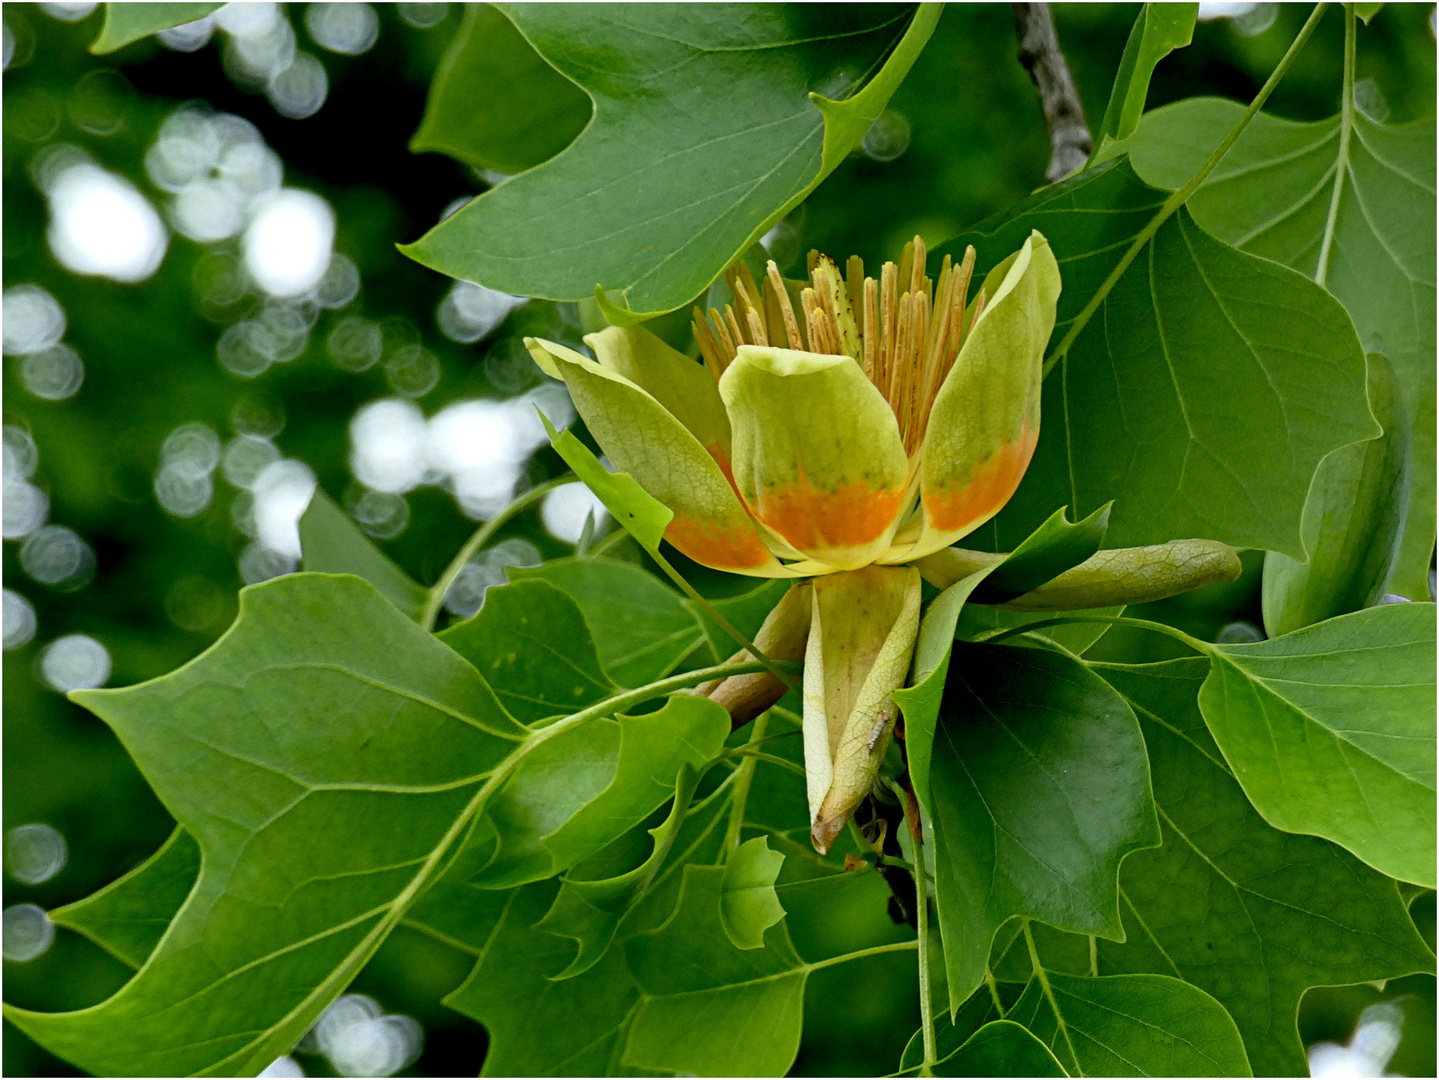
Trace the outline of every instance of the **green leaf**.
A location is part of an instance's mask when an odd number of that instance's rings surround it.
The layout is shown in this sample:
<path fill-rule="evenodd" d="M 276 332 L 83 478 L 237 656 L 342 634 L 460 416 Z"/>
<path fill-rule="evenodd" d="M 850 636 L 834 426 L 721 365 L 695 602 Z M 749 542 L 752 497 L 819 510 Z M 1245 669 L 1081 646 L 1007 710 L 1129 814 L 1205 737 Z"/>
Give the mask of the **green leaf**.
<path fill-rule="evenodd" d="M 1039 528 L 1016 547 L 976 589 L 973 599 L 978 604 L 1000 604 L 1030 592 L 1083 562 L 1099 550 L 1107 529 L 1112 503 L 1107 503 L 1081 521 L 1071 524 L 1063 508 L 1052 513 Z"/>
<path fill-rule="evenodd" d="M 1063 1077 L 1067 1075 L 1050 1050 L 1024 1027 L 1004 1019 L 984 1021 L 994 1015 L 988 993 L 971 997 L 961 1009 L 961 1021 L 953 1025 L 947 1012 L 934 1018 L 937 1063 L 931 1067 L 931 1075 L 957 1077 Z M 916 1075 L 923 1058 L 922 1032 L 916 1032 L 904 1049 L 899 1075 Z"/>
<path fill-rule="evenodd" d="M 542 417 L 554 449 L 621 525 L 648 551 L 655 552 L 673 515 L 670 510 L 643 490 L 631 476 L 625 473 L 611 473 L 569 428 L 557 434 L 546 416 Z"/>
<path fill-rule="evenodd" d="M 1163 842 L 1159 848 L 1136 853 L 1123 863 L 1120 881 L 1123 916 L 1128 934 L 1125 944 L 1098 942 L 1098 957 L 1102 973 L 1151 972 L 1179 977 L 1217 998 L 1235 1020 L 1257 1076 L 1304 1075 L 1308 1069 L 1295 1021 L 1299 1003 L 1307 988 L 1381 980 L 1432 969 L 1433 959 L 1408 916 L 1395 885 L 1329 841 L 1275 830 L 1253 808 L 1226 765 L 1201 716 L 1196 699 L 1210 662 L 1197 657 L 1137 666 L 1094 664 L 1091 668 L 1128 699 L 1140 721 L 1148 749 Z M 1040 954 L 1049 964 L 1049 954 L 1041 938 Z"/>
<path fill-rule="evenodd" d="M 668 1073 L 686 1072 L 702 1076 L 780 1075 L 787 1072 L 797 1052 L 803 1016 L 804 990 L 810 968 L 797 956 L 783 923 L 769 929 L 762 949 L 739 949 L 730 941 L 721 924 L 723 867 L 686 866 L 681 897 L 673 916 L 657 930 L 636 935 L 628 941 L 625 956 L 642 993 L 622 1058 L 627 1066 Z"/>
<path fill-rule="evenodd" d="M 948 1077 L 1063 1077 L 1067 1075 L 1054 1054 L 1038 1039 L 1025 1028 L 1009 1020 L 1001 1019 L 986 1024 L 950 1056 L 944 1058 L 933 1067 L 933 1075 Z"/>
<path fill-rule="evenodd" d="M 1045 187 L 960 235 L 939 245 L 930 256 L 931 265 L 938 267 L 946 253 L 958 264 L 970 243 L 976 248 L 975 280 L 979 280 L 1014 251 L 1037 229 L 1047 238 L 1060 267 L 1063 286 L 1057 305 L 1056 324 L 1051 339 L 1051 349 L 1061 341 L 1079 314 L 1103 284 L 1126 250 L 1164 205 L 1167 193 L 1150 186 L 1139 178 L 1126 160 L 1111 160 L 1058 183 Z M 1008 550 L 1030 533 L 1031 528 L 1002 545 L 994 544 L 992 550 Z M 1043 414 L 1041 428 L 1050 421 L 1050 414 Z"/>
<path fill-rule="evenodd" d="M 578 605 L 563 591 L 543 580 L 523 580 L 486 590 L 484 607 L 473 617 L 448 628 L 438 636 L 479 671 L 511 716 L 527 725 L 550 717 L 567 715 L 610 696 L 619 690 L 603 671 L 588 627 Z"/>
<path fill-rule="evenodd" d="M 718 755 L 729 733 L 729 719 L 722 708 L 702 697 L 674 696 L 659 710 L 640 716 L 619 716 L 620 740 L 619 760 L 610 784 L 545 841 L 555 854 L 557 868 L 569 867 L 600 847 L 591 837 L 600 836 L 612 839 L 638 824 L 674 794 L 674 775 L 683 767 L 700 769 Z"/>
<path fill-rule="evenodd" d="M 1331 296 L 1293 271 L 1228 247 L 1209 236 L 1181 209 L 1163 225 L 1109 292 L 1045 381 L 1039 447 L 1015 497 L 978 536 L 996 551 L 1011 547 L 1063 503 L 1079 514 L 1116 500 L 1105 544 L 1123 546 L 1163 543 L 1181 537 L 1204 537 L 1238 547 L 1261 547 L 1303 558 L 1299 519 L 1318 461 L 1337 447 L 1379 434 L 1364 399 L 1365 359 L 1347 313 Z M 1120 159 L 1030 197 L 1008 216 L 943 245 L 940 254 L 974 242 L 985 265 L 1034 227 L 1047 235 L 1065 276 L 1054 340 L 1057 344 L 1163 200 Z"/>
<path fill-rule="evenodd" d="M 1068 1073 L 1077 1076 L 1253 1076 L 1234 1022 L 1216 1001 L 1197 987 L 1163 975 L 1121 975 L 1095 978 L 1048 973 L 1048 991 L 1036 976 L 1006 1017 L 1024 1025 L 1053 1051 Z"/>
<path fill-rule="evenodd" d="M 1399 603 L 1354 612 L 1276 639 L 1250 645 L 1212 645 L 1213 670 L 1199 695 L 1199 707 L 1222 752 L 1255 808 L 1278 829 L 1327 837 L 1387 875 L 1433 887 L 1435 880 L 1435 608 L 1433 604 Z"/>
<path fill-rule="evenodd" d="M 784 918 L 785 911 L 775 891 L 774 884 L 784 863 L 784 854 L 770 850 L 765 836 L 757 836 L 741 844 L 729 857 L 725 864 L 720 893 L 720 921 L 725 933 L 737 948 L 749 950 L 764 947 L 765 932 Z"/>
<path fill-rule="evenodd" d="M 506 714 L 474 668 L 402 615 L 369 584 L 349 575 L 294 574 L 242 591 L 239 620 L 213 648 L 172 674 L 128 689 L 74 693 L 112 727 L 177 822 L 195 837 L 203 854 L 200 877 L 164 938 L 134 979 L 103 1004 L 77 1013 L 43 1014 L 8 1008 L 5 1015 L 45 1047 L 93 1073 L 171 1075 L 257 1071 L 285 1053 L 377 949 L 482 807 L 489 777 L 499 777 L 519 757 L 527 732 Z"/>
<path fill-rule="evenodd" d="M 1305 564 L 1273 551 L 1265 556 L 1262 591 L 1263 621 L 1267 635 L 1274 638 L 1326 619 L 1368 607 L 1384 596 L 1395 568 L 1409 499 L 1410 447 L 1409 418 L 1388 360 L 1378 354 L 1369 354 L 1369 403 L 1385 432 L 1380 438 L 1338 449 L 1322 461 L 1310 489 L 1303 516 L 1303 539 L 1310 556 Z"/>
<path fill-rule="evenodd" d="M 569 966 L 552 977 L 566 979 L 582 974 L 594 966 L 607 952 L 614 940 L 621 924 L 645 897 L 684 827 L 701 774 L 691 767 L 682 765 L 676 777 L 673 802 L 667 819 L 649 832 L 653 842 L 651 854 L 638 866 L 622 874 L 604 878 L 568 877 L 560 882 L 560 890 L 538 927 L 558 936 L 572 938 L 578 945 L 578 951 Z"/>
<path fill-rule="evenodd" d="M 905 754 L 914 791 L 922 806 L 933 815 L 930 778 L 933 747 L 936 729 L 960 616 L 971 593 L 994 568 L 984 567 L 949 587 L 929 605 L 923 617 L 916 642 L 909 687 L 894 691 L 893 697 L 904 715 Z"/>
<path fill-rule="evenodd" d="M 152 952 L 196 882 L 200 868 L 200 850 L 191 835 L 178 827 L 154 855 L 114 882 L 91 895 L 50 912 L 51 921 L 85 935 L 131 967 L 139 968 Z"/>
<path fill-rule="evenodd" d="M 1355 13 L 1367 26 L 1373 18 L 1385 5 L 1381 2 L 1355 3 Z"/>
<path fill-rule="evenodd" d="M 1077 524 L 1068 523 L 1064 508 L 1054 513 L 1013 551 L 990 566 L 984 566 L 947 588 L 926 610 L 916 644 L 909 687 L 893 694 L 905 717 L 906 758 L 914 790 L 922 805 L 932 813 L 929 779 L 931 750 L 953 642 L 962 619 L 970 611 L 994 612 L 995 618 L 1010 614 L 965 605 L 976 591 L 984 588 L 993 576 L 1000 576 L 1005 587 L 994 595 L 1022 595 L 1097 552 L 1107 524 L 1110 508 L 1108 504 Z M 1072 641 L 1087 647 L 1103 633 L 1104 627 L 1085 642 L 1081 637 L 1091 632 L 1091 627 L 1079 627 Z"/>
<path fill-rule="evenodd" d="M 611 1076 L 640 994 L 618 950 L 612 951 L 590 970 L 574 978 L 557 981 L 545 977 L 566 964 L 574 946 L 535 926 L 555 895 L 555 882 L 544 880 L 507 893 L 490 893 L 504 901 L 502 916 L 485 942 L 477 964 L 467 981 L 445 999 L 445 1004 L 485 1024 L 490 1038 L 481 1076 Z"/>
<path fill-rule="evenodd" d="M 603 557 L 555 559 L 535 567 L 513 567 L 509 572 L 516 580 L 543 579 L 563 590 L 579 605 L 598 649 L 600 661 L 611 679 L 625 687 L 637 687 L 669 675 L 695 653 L 705 635 L 692 610 L 676 592 L 639 566 Z"/>
<path fill-rule="evenodd" d="M 484 896 L 504 902 L 499 916 L 487 923 L 480 912 L 483 935 L 471 943 L 479 961 L 466 982 L 444 1000 L 447 1005 L 485 1025 L 491 1038 L 482 1075 L 614 1075 L 639 995 L 620 948 L 603 951 L 578 974 L 568 974 L 576 953 L 574 942 L 554 933 L 548 918 L 561 901 L 551 880 L 509 892 L 485 892 Z M 732 790 L 724 787 L 697 805 L 689 806 L 693 771 L 670 818 L 679 826 L 669 850 L 675 853 L 659 870 L 642 903 L 625 913 L 625 935 L 662 925 L 675 909 L 681 885 L 680 865 L 688 861 L 707 862 L 717 857 Z"/>
<path fill-rule="evenodd" d="M 1125 139 L 1132 134 L 1140 122 L 1153 72 L 1158 63 L 1173 50 L 1190 44 L 1198 12 L 1198 3 L 1145 3 L 1126 43 L 1104 117 L 1095 135 L 1095 153 L 1091 161 L 1104 160 L 1104 144 Z"/>
<path fill-rule="evenodd" d="M 1429 599 L 1427 578 L 1435 531 L 1435 118 L 1393 127 L 1374 122 L 1353 106 L 1329 120 L 1301 124 L 1260 113 L 1187 205 L 1205 230 L 1245 251 L 1281 262 L 1322 284 L 1347 307 L 1366 350 L 1384 353 L 1394 364 L 1411 413 L 1414 455 L 1410 510 L 1394 590 L 1413 599 Z M 1135 169 L 1148 183 L 1177 188 L 1190 178 L 1243 112 L 1241 104 L 1212 98 L 1192 98 L 1147 114 L 1133 139 L 1132 160 Z"/>
<path fill-rule="evenodd" d="M 470 878 L 470 884 L 500 890 L 558 874 L 613 841 L 648 816 L 673 793 L 673 778 L 682 764 L 699 767 L 718 753 L 730 731 L 729 717 L 721 707 L 701 697 L 676 696 L 657 712 L 635 717 L 621 716 L 615 721 L 600 718 L 565 732 L 530 755 L 490 799 L 486 815 L 497 831 L 497 849 L 490 861 Z"/>
<path fill-rule="evenodd" d="M 981 981 L 996 930 L 1013 915 L 1033 916 L 1062 929 L 1122 939 L 1116 881 L 1120 861 L 1130 852 L 1159 843 L 1143 741 L 1134 716 L 1121 697 L 1077 661 L 1046 650 L 955 643 L 930 764 L 937 905 L 952 1001 L 963 1000 Z"/>
<path fill-rule="evenodd" d="M 199 19 L 225 5 L 218 3 L 121 3 L 107 2 L 105 6 L 105 21 L 99 36 L 89 49 L 96 55 L 114 52 L 125 46 L 162 30 Z"/>
<path fill-rule="evenodd" d="M 354 574 L 367 580 L 407 616 L 418 621 L 430 592 L 414 581 L 375 546 L 354 520 L 317 487 L 298 523 L 302 550 L 302 568 L 307 571 Z"/>
<path fill-rule="evenodd" d="M 502 11 L 489 4 L 467 5 L 463 20 L 435 75 L 429 91 L 423 121 L 409 144 L 413 152 L 439 151 L 471 166 L 512 174 L 522 172 L 549 159 L 574 140 L 588 123 L 594 110 L 588 96 L 541 57 Z"/>
<path fill-rule="evenodd" d="M 980 991 L 964 1001 L 952 1017 L 948 1010 L 941 1010 L 933 1019 L 936 1055 L 941 1060 L 949 1058 L 989 1021 L 997 1017 L 988 991 Z M 912 1073 L 922 1065 L 924 1054 L 923 1029 L 916 1031 L 907 1044 L 902 1054 L 898 1073 Z"/>
<path fill-rule="evenodd" d="M 675 309 L 695 296 L 832 171 L 862 137 L 911 67 L 938 19 L 938 6 L 847 5 L 833 9 L 791 5 L 739 9 L 719 6 L 515 5 L 502 8 L 542 58 L 579 86 L 594 102 L 594 119 L 570 146 L 550 161 L 487 192 L 402 250 L 438 271 L 512 293 L 575 301 L 590 299 L 597 288 L 641 317 Z M 635 182 L 642 161 L 645 181 Z"/>

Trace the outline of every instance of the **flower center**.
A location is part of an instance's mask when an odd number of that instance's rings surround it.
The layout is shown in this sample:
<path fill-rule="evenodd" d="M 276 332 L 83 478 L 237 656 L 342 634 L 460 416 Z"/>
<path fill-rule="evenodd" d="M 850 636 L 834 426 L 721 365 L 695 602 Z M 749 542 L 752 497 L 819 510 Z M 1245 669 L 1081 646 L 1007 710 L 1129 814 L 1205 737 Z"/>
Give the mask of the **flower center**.
<path fill-rule="evenodd" d="M 762 290 L 743 262 L 726 274 L 736 304 L 707 313 L 694 309 L 694 334 L 704 359 L 717 381 L 744 343 L 852 357 L 887 400 L 896 417 L 907 454 L 913 455 L 922 443 L 932 405 L 968 333 L 982 313 L 987 298 L 982 287 L 972 306 L 968 299 L 976 252 L 971 245 L 957 267 L 946 254 L 937 284 L 925 275 L 926 255 L 923 240 L 918 236 L 904 248 L 900 263 L 885 262 L 878 281 L 865 275 L 862 259 L 850 257 L 844 276 L 830 257 L 812 251 L 809 260 L 810 285 L 783 280 L 774 261 L 769 262 Z M 796 316 L 796 299 L 804 319 Z"/>

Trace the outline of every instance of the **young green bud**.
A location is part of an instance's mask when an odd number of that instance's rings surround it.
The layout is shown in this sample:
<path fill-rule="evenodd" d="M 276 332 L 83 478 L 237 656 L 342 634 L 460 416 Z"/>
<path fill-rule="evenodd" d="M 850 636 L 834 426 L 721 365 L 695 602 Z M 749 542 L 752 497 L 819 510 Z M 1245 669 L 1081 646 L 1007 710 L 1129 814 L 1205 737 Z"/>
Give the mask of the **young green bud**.
<path fill-rule="evenodd" d="M 1237 555 L 1230 546 L 1211 540 L 1191 539 L 1150 546 L 1102 550 L 1038 588 L 999 606 L 1020 611 L 1060 611 L 1137 604 L 1162 599 L 1208 585 L 1237 579 L 1242 569 Z M 916 563 L 926 581 L 943 589 L 969 574 L 1002 560 L 1002 556 L 950 547 Z"/>

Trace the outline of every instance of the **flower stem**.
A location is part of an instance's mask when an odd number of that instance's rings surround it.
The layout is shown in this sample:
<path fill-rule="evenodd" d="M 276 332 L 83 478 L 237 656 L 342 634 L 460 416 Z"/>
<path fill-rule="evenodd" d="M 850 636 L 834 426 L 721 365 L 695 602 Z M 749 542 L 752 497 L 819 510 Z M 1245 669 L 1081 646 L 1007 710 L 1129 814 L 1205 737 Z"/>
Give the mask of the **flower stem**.
<path fill-rule="evenodd" d="M 579 480 L 574 474 L 567 474 L 544 483 L 522 494 L 492 518 L 480 526 L 454 557 L 431 589 L 419 624 L 428 631 L 433 629 L 448 590 L 470 559 L 489 542 L 502 526 L 554 489 Z"/>
<path fill-rule="evenodd" d="M 891 787 L 905 808 L 905 819 L 910 828 L 914 851 L 914 861 L 910 869 L 914 879 L 916 891 L 916 916 L 921 1025 L 924 1057 L 919 1069 L 919 1076 L 932 1076 L 932 1066 L 937 1063 L 937 1053 L 929 963 L 930 953 L 927 879 L 923 843 L 923 825 L 918 803 L 911 793 L 897 783 L 891 783 Z"/>
<path fill-rule="evenodd" d="M 1321 3 L 1316 6 L 1281 60 L 1242 116 L 1192 178 L 1165 201 L 1158 212 L 1136 237 L 1122 258 L 1072 323 L 1064 337 L 1045 362 L 1043 371 L 1046 376 L 1063 357 L 1139 253 L 1153 238 L 1160 228 L 1194 193 L 1230 150 L 1287 72 L 1318 23 L 1326 4 Z"/>

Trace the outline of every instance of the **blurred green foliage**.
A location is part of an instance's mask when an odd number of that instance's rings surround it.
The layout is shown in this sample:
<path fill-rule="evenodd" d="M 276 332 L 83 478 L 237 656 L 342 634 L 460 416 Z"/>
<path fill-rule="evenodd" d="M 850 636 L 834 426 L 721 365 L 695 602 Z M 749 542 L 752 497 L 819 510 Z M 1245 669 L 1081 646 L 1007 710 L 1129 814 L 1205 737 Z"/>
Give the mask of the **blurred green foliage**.
<path fill-rule="evenodd" d="M 415 5 L 448 11 L 430 27 L 380 4 L 378 42 L 359 57 L 320 51 L 307 34 L 302 5 L 281 9 L 328 74 L 328 100 L 311 118 L 289 120 L 227 78 L 220 39 L 188 54 L 147 39 L 104 58 L 88 53 L 102 16 L 63 22 L 34 5 L 6 5 L 3 159 L 4 285 L 37 283 L 56 297 L 69 317 L 65 340 L 83 359 L 86 381 L 73 398 L 49 402 L 27 391 L 16 356 L 4 361 L 4 422 L 30 433 L 39 452 L 34 483 L 49 494 L 51 522 L 74 528 L 94 549 L 98 566 L 90 584 L 66 593 L 33 581 L 21 567 L 18 542 L 4 543 L 4 583 L 33 603 L 39 626 L 32 642 L 4 652 L 4 828 L 45 821 L 66 836 L 70 859 L 60 874 L 34 887 L 6 875 L 3 901 L 52 907 L 83 897 L 150 855 L 170 832 L 171 821 L 107 727 L 48 687 L 36 668 L 43 645 L 66 633 L 90 634 L 109 650 L 114 686 L 162 675 L 203 650 L 231 621 L 241 580 L 236 559 L 250 542 L 231 513 L 239 492 L 217 476 L 209 508 L 184 520 L 160 507 L 151 485 L 165 437 L 182 423 L 203 422 L 226 440 L 265 416 L 281 454 L 308 464 L 327 493 L 351 506 L 362 491 L 348 467 L 348 423 L 361 405 L 392 394 L 382 363 L 355 375 L 330 360 L 324 343 L 339 319 L 358 313 L 381 324 L 392 347 L 420 343 L 440 360 L 439 381 L 417 401 L 428 416 L 455 399 L 511 397 L 538 382 L 517 344 L 523 332 L 575 341 L 581 318 L 574 309 L 533 301 L 475 345 L 449 340 L 436 325 L 436 310 L 452 284 L 395 251 L 434 224 L 447 206 L 496 180 L 438 155 L 409 153 L 433 72 L 461 20 L 459 5 Z M 47 244 L 48 209 L 33 174 L 48 149 L 70 143 L 163 203 L 143 164 L 160 124 L 180 103 L 197 100 L 251 120 L 284 163 L 284 184 L 320 193 L 336 210 L 336 246 L 361 272 L 360 295 L 341 311 L 320 311 L 303 354 L 250 381 L 231 375 L 215 359 L 221 331 L 262 306 L 254 291 L 216 301 L 215 282 L 235 273 L 237 241 L 203 245 L 173 234 L 160 270 L 138 285 L 69 273 Z M 877 129 L 771 237 L 771 253 L 789 270 L 810 250 L 891 258 L 916 231 L 935 244 L 1041 186 L 1050 151 L 1037 99 L 1019 63 L 1009 4 L 952 5 Z M 911 1031 L 916 1006 L 908 958 L 887 956 L 815 977 L 796 1072 L 815 1075 L 888 1073 Z M 469 957 L 418 933 L 402 931 L 389 940 L 354 987 L 425 1024 L 428 1048 L 410 1074 L 474 1074 L 483 1058 L 484 1030 L 436 1003 L 469 972 Z M 1308 10 L 1298 5 L 1264 5 L 1247 19 L 1200 22 L 1191 44 L 1160 63 L 1149 97 L 1150 108 L 1199 93 L 1249 99 L 1287 46 Z M 1359 35 L 1358 74 L 1395 122 L 1435 113 L 1433 5 L 1388 4 Z M 1434 978 L 1417 975 L 1386 986 L 1311 991 L 1300 1017 L 1304 1040 L 1347 1040 L 1361 1008 L 1380 1000 L 1401 1000 L 1409 1021 L 1394 1069 L 1417 1075 L 1434 1074 Z M 130 971 L 79 936 L 62 930 L 45 956 L 5 966 L 7 1001 L 48 1011 L 97 1003 L 124 982 Z M 1098 123 L 1138 4 L 1057 4 L 1055 22 L 1092 126 Z M 475 527 L 448 493 L 429 485 L 408 494 L 409 527 L 382 546 L 419 581 L 430 584 Z M 1258 625 L 1259 557 L 1249 552 L 1241 580 L 1134 610 L 1210 640 Z M 1338 110 L 1343 25 L 1337 9 L 1327 16 L 1270 103 L 1272 113 L 1306 121 Z M 790 919 L 797 944 L 884 935 L 889 922 L 879 895 L 873 905 L 830 911 L 823 926 Z M 1090 657 L 1159 660 L 1182 651 L 1167 638 L 1112 628 Z M 6 1025 L 3 1068 L 8 1075 L 66 1075 L 74 1072 Z M 553 557 L 570 552 L 529 513 L 505 530 Z M 546 448 L 529 464 L 523 484 L 561 473 L 564 465 Z M 1415 901 L 1432 944 L 1433 899 Z M 94 71 L 117 71 L 97 98 Z"/>

